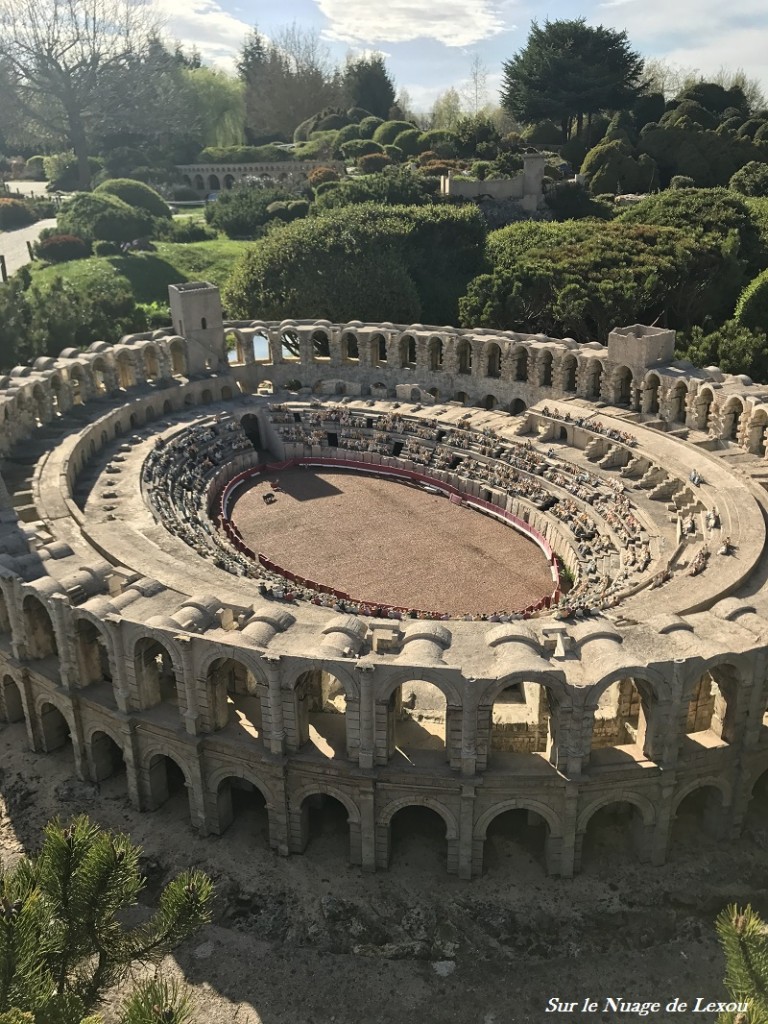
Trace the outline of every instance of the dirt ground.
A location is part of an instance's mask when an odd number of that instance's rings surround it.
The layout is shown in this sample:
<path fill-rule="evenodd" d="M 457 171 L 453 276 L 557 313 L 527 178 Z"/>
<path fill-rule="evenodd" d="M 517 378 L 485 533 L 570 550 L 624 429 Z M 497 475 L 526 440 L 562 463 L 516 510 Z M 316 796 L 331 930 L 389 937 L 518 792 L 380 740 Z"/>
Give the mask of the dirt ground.
<path fill-rule="evenodd" d="M 656 870 L 633 863 L 622 827 L 609 824 L 589 840 L 584 873 L 571 881 L 548 879 L 540 865 L 533 830 L 522 844 L 500 829 L 488 842 L 485 876 L 468 883 L 446 874 L 444 838 L 418 810 L 403 813 L 390 871 L 369 875 L 346 865 L 346 823 L 332 813 L 318 814 L 311 824 L 312 838 L 305 855 L 282 859 L 268 849 L 264 811 L 245 807 L 223 838 L 199 838 L 188 829 L 185 792 L 151 815 L 132 810 L 119 777 L 95 786 L 74 781 L 71 746 L 49 755 L 28 752 L 23 724 L 12 724 L 0 730 L 1 850 L 6 864 L 37 847 L 44 823 L 56 814 L 66 818 L 85 811 L 105 826 L 128 832 L 143 849 L 148 884 L 143 902 L 152 906 L 163 881 L 190 864 L 210 872 L 218 886 L 213 922 L 166 960 L 163 968 L 192 988 L 198 1022 L 209 1024 L 404 1024 L 538 1024 L 548 1020 L 669 1021 L 667 1014 L 544 1014 L 549 998 L 603 1000 L 609 996 L 648 1001 L 723 997 L 723 961 L 712 924 L 718 911 L 730 901 L 748 902 L 767 913 L 765 807 L 754 809 L 743 841 L 720 846 L 691 831 L 677 839 L 675 860 Z M 698 1013 L 694 1021 L 714 1021 L 715 1014 Z"/>
<path fill-rule="evenodd" d="M 249 547 L 297 575 L 322 583 L 366 602 L 459 614 L 519 610 L 552 593 L 553 584 L 549 566 L 539 547 L 518 532 L 478 512 L 451 503 L 447 498 L 396 482 L 360 475 L 353 472 L 290 470 L 259 481 L 241 493 L 234 505 L 231 516 Z M 275 504 L 266 505 L 262 496 L 271 490 L 270 481 L 280 482 Z"/>

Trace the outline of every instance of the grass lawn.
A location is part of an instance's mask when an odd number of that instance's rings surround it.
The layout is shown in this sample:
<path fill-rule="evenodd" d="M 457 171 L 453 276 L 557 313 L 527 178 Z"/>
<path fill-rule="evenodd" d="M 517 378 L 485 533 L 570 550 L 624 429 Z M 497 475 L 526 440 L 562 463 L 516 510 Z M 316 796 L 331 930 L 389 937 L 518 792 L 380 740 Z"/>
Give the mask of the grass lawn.
<path fill-rule="evenodd" d="M 119 276 L 127 280 L 138 302 L 168 302 L 168 285 L 193 280 L 207 280 L 220 287 L 225 283 L 240 256 L 248 246 L 255 243 L 219 239 L 211 241 L 188 243 L 157 242 L 157 252 L 105 257 L 94 257 L 51 266 L 33 265 L 33 282 L 43 287 L 55 278 L 62 277 L 80 288 L 86 288 L 93 279 L 107 274 Z"/>

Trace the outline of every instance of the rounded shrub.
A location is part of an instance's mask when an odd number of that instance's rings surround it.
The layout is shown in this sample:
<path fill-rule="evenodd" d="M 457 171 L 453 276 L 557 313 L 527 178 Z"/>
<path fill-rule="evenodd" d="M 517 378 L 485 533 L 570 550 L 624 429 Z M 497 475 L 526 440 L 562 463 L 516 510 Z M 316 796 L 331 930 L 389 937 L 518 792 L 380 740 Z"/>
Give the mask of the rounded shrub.
<path fill-rule="evenodd" d="M 393 121 L 386 121 L 379 125 L 373 134 L 373 140 L 381 145 L 395 144 L 398 135 L 405 131 L 414 130 L 416 127 L 413 123 L 399 120 Z"/>
<path fill-rule="evenodd" d="M 335 144 L 339 148 L 342 144 L 352 140 L 361 138 L 360 128 L 358 124 L 348 124 L 339 130 L 336 135 Z"/>
<path fill-rule="evenodd" d="M 0 230 L 12 230 L 29 225 L 35 222 L 36 216 L 26 203 L 20 200 L 9 198 L 0 198 Z"/>
<path fill-rule="evenodd" d="M 74 196 L 59 213 L 58 224 L 61 233 L 70 234 L 93 241 L 98 240 L 106 240 L 118 242 L 126 242 L 153 234 L 154 220 L 147 211 L 132 207 L 117 197 L 106 194 L 80 193 Z"/>
<path fill-rule="evenodd" d="M 358 168 L 365 174 L 377 173 L 381 171 L 386 167 L 391 165 L 391 160 L 383 153 L 371 153 L 362 157 L 358 161 Z"/>
<path fill-rule="evenodd" d="M 279 200 L 271 203 L 266 207 L 266 211 L 270 219 L 278 219 L 287 222 L 290 218 L 287 202 Z"/>
<path fill-rule="evenodd" d="M 73 191 L 80 186 L 78 162 L 70 152 L 69 154 L 58 154 L 44 158 L 45 173 L 49 180 L 48 191 Z M 103 168 L 103 162 L 95 157 L 88 157 L 88 163 L 90 178 L 93 179 Z"/>
<path fill-rule="evenodd" d="M 398 147 L 394 145 L 387 145 L 383 147 L 384 153 L 395 163 L 402 163 L 405 157 L 403 151 Z"/>
<path fill-rule="evenodd" d="M 456 143 L 452 133 L 444 129 L 434 129 L 421 133 L 420 139 L 423 149 L 433 151 L 439 158 L 454 158 L 457 154 Z"/>
<path fill-rule="evenodd" d="M 35 248 L 35 252 L 39 259 L 49 263 L 62 263 L 74 260 L 86 258 L 91 255 L 91 246 L 89 242 L 81 238 L 72 235 L 58 234 L 46 238 L 38 242 Z"/>
<path fill-rule="evenodd" d="M 119 254 L 121 252 L 120 245 L 115 242 L 101 240 L 94 243 L 93 248 L 94 255 L 101 257 L 105 257 Z"/>
<path fill-rule="evenodd" d="M 308 176 L 308 184 L 314 189 L 327 182 L 335 182 L 339 180 L 339 175 L 337 171 L 331 167 L 322 166 L 312 169 Z"/>
<path fill-rule="evenodd" d="M 40 155 L 31 156 L 26 162 L 25 169 L 25 177 L 34 180 L 41 181 L 45 179 L 44 157 Z"/>
<path fill-rule="evenodd" d="M 422 134 L 417 128 L 410 128 L 398 134 L 394 140 L 394 145 L 401 149 L 406 157 L 412 157 L 416 156 L 421 152 L 429 148 L 427 144 L 422 141 Z"/>
<path fill-rule="evenodd" d="M 361 107 L 351 107 L 345 112 L 350 121 L 357 123 L 361 122 L 362 120 L 373 116 L 369 110 Z"/>
<path fill-rule="evenodd" d="M 672 189 L 677 189 L 692 188 L 696 187 L 695 181 L 692 177 L 684 175 L 676 175 L 671 178 L 669 187 Z"/>
<path fill-rule="evenodd" d="M 352 159 L 357 160 L 362 157 L 368 155 L 382 152 L 382 146 L 372 140 L 364 139 L 355 139 L 343 144 L 341 148 L 343 154 L 346 159 Z"/>
<path fill-rule="evenodd" d="M 116 178 L 105 181 L 94 189 L 94 194 L 104 194 L 115 196 L 132 207 L 145 210 L 154 217 L 171 217 L 171 211 L 159 193 L 147 185 L 137 180 Z"/>
<path fill-rule="evenodd" d="M 338 189 L 340 184 L 338 181 L 330 180 L 322 182 L 316 186 L 314 190 L 317 197 L 327 193 Z"/>
<path fill-rule="evenodd" d="M 315 131 L 341 130 L 349 124 L 348 116 L 336 113 L 333 113 L 321 118 L 315 126 Z"/>
<path fill-rule="evenodd" d="M 299 199 L 287 203 L 287 209 L 290 220 L 295 220 L 306 216 L 309 212 L 310 205 L 307 200 Z"/>
<path fill-rule="evenodd" d="M 191 218 L 184 217 L 177 219 L 169 220 L 161 219 L 156 222 L 156 237 L 168 241 L 179 243 L 187 243 L 214 240 L 217 236 L 217 232 L 208 227 L 205 223 Z"/>
<path fill-rule="evenodd" d="M 384 123 L 383 119 L 372 115 L 362 119 L 358 125 L 361 138 L 372 138 L 378 127 Z"/>
<path fill-rule="evenodd" d="M 768 197 L 768 163 L 756 161 L 750 161 L 733 174 L 729 182 L 730 189 L 746 196 L 763 198 Z"/>

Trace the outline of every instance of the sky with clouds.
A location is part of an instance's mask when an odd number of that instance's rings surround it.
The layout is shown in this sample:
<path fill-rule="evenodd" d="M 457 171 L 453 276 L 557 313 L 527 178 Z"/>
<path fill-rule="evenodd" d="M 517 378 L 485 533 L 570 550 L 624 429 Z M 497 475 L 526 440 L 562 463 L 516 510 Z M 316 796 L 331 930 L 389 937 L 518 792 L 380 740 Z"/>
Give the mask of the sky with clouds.
<path fill-rule="evenodd" d="M 524 47 L 531 22 L 584 16 L 588 23 L 627 31 L 632 47 L 647 57 L 662 57 L 679 67 L 696 69 L 703 75 L 716 73 L 721 67 L 744 70 L 749 77 L 758 79 L 768 94 L 768 5 L 765 0 L 663 0 L 607 0 L 583 3 L 578 7 L 567 0 L 551 0 L 545 5 L 517 0 L 281 0 L 152 0 L 164 18 L 168 34 L 201 52 L 205 62 L 228 68 L 253 24 L 268 37 L 290 23 L 318 30 L 332 57 L 342 63 L 348 51 L 382 51 L 398 88 L 406 88 L 417 111 L 428 110 L 437 95 L 450 86 L 466 87 L 473 58 L 477 55 L 488 70 L 489 91 L 499 90 L 502 62 Z"/>

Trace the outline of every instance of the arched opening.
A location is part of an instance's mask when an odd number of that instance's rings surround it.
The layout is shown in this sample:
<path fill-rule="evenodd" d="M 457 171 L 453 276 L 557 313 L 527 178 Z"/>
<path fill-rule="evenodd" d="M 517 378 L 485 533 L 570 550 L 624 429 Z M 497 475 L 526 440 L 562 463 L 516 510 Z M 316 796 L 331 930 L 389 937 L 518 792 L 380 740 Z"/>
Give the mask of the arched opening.
<path fill-rule="evenodd" d="M 187 783 L 184 772 L 178 763 L 170 756 L 157 754 L 151 760 L 148 767 L 148 784 L 150 796 L 150 809 L 155 810 L 166 804 L 164 818 L 172 818 L 181 821 L 188 821 L 190 816 L 191 790 L 187 793 Z"/>
<path fill-rule="evenodd" d="M 349 813 L 344 804 L 335 797 L 324 794 L 313 794 L 305 798 L 301 803 L 300 817 L 301 851 L 312 848 L 312 854 L 330 864 L 350 861 L 350 844 Z"/>
<path fill-rule="evenodd" d="M 713 396 L 712 391 L 708 388 L 703 388 L 699 393 L 695 401 L 695 419 L 696 429 L 703 431 L 709 432 L 710 424 L 711 408 L 713 401 Z"/>
<path fill-rule="evenodd" d="M 549 350 L 545 350 L 540 355 L 538 360 L 539 368 L 539 380 L 540 386 L 551 387 L 552 381 L 553 353 Z"/>
<path fill-rule="evenodd" d="M 312 335 L 311 339 L 312 345 L 312 355 L 314 360 L 330 360 L 330 345 L 328 336 L 324 330 L 315 330 Z"/>
<path fill-rule="evenodd" d="M 262 442 L 258 417 L 254 414 L 246 414 L 240 421 L 241 428 L 255 449 L 258 450 L 262 448 Z"/>
<path fill-rule="evenodd" d="M 611 683 L 602 693 L 595 711 L 591 747 L 593 751 L 611 748 L 622 748 L 629 757 L 637 758 L 642 755 L 645 745 L 647 727 L 653 696 L 650 686 L 645 681 L 626 678 Z"/>
<path fill-rule="evenodd" d="M 418 805 L 411 805 L 400 809 L 394 814 L 389 824 L 388 837 L 389 864 L 394 869 L 408 869 L 409 873 L 420 870 L 430 872 L 436 869 L 447 870 L 447 828 L 443 817 L 435 810 L 429 807 Z"/>
<path fill-rule="evenodd" d="M 521 399 L 516 397 L 510 404 L 509 411 L 512 415 L 519 415 L 527 410 L 527 404 Z"/>
<path fill-rule="evenodd" d="M 602 386 L 603 367 L 600 361 L 596 359 L 588 360 L 585 372 L 585 378 L 584 393 L 587 398 L 596 400 L 600 399 Z"/>
<path fill-rule="evenodd" d="M 136 382 L 132 360 L 129 354 L 122 350 L 117 357 L 117 365 L 119 385 L 121 389 L 128 389 L 134 386 Z"/>
<path fill-rule="evenodd" d="M 758 456 L 763 459 L 766 454 L 766 428 L 768 428 L 768 412 L 764 409 L 758 409 L 750 419 L 747 437 L 747 447 L 749 452 Z"/>
<path fill-rule="evenodd" d="M 684 381 L 678 381 L 669 392 L 668 401 L 668 417 L 671 422 L 681 423 L 685 423 L 686 415 L 686 407 L 687 389 Z"/>
<path fill-rule="evenodd" d="M 220 782 L 217 793 L 218 823 L 219 835 L 228 830 L 228 838 L 230 842 L 242 840 L 246 847 L 268 848 L 270 844 L 269 827 L 269 817 L 265 795 L 256 785 L 246 779 L 238 777 L 229 777 Z"/>
<path fill-rule="evenodd" d="M 164 416 L 167 415 L 171 415 L 173 411 L 172 403 L 168 400 L 164 400 L 162 412 Z"/>
<path fill-rule="evenodd" d="M 485 409 L 489 411 L 494 409 L 498 405 L 498 401 L 496 397 L 488 393 L 483 400 L 482 404 Z"/>
<path fill-rule="evenodd" d="M 146 346 L 143 353 L 144 358 L 145 374 L 147 381 L 154 381 L 160 378 L 160 370 L 157 352 L 153 346 Z"/>
<path fill-rule="evenodd" d="M 467 393 L 462 391 L 457 391 L 454 397 L 454 401 L 461 403 L 462 405 L 466 404 L 468 397 Z"/>
<path fill-rule="evenodd" d="M 103 359 L 97 358 L 91 365 L 91 369 L 95 392 L 98 394 L 105 394 L 107 391 L 107 366 Z"/>
<path fill-rule="evenodd" d="M 103 732 L 97 731 L 92 734 L 90 742 L 90 765 L 93 781 L 100 783 L 105 780 L 111 780 L 109 796 L 117 796 L 121 790 L 127 790 L 127 779 L 126 766 L 122 749 L 110 736 Z"/>
<path fill-rule="evenodd" d="M 651 372 L 646 379 L 642 399 L 642 412 L 651 415 L 656 415 L 659 411 L 659 397 L 660 379 L 657 374 Z"/>
<path fill-rule="evenodd" d="M 372 365 L 386 365 L 387 361 L 387 350 L 386 339 L 382 334 L 378 333 L 373 335 L 370 342 L 371 348 Z"/>
<path fill-rule="evenodd" d="M 211 404 L 213 401 L 213 394 L 211 389 L 207 388 L 202 391 L 201 398 L 201 404 Z"/>
<path fill-rule="evenodd" d="M 214 174 L 210 174 L 208 177 L 208 186 L 209 190 L 214 191 L 220 191 L 221 189 L 220 181 L 218 176 Z"/>
<path fill-rule="evenodd" d="M 194 178 L 194 188 L 199 191 L 205 191 L 205 183 L 203 178 L 201 174 L 196 174 Z"/>
<path fill-rule="evenodd" d="M 444 693 L 432 683 L 419 680 L 405 682 L 391 693 L 387 701 L 378 703 L 378 717 L 380 724 L 386 728 L 387 742 L 386 756 L 402 766 L 420 766 L 443 763 L 447 757 L 446 740 L 447 701 Z M 380 721 L 385 712 L 385 723 Z"/>
<path fill-rule="evenodd" d="M 762 835 L 768 815 L 768 769 L 757 778 L 752 788 L 751 797 L 746 812 L 743 827 L 745 834 L 756 833 Z"/>
<path fill-rule="evenodd" d="M 631 403 L 632 393 L 632 371 L 626 366 L 618 368 L 615 375 L 614 400 L 616 405 L 629 407 Z"/>
<path fill-rule="evenodd" d="M 410 389 L 410 401 L 415 404 L 420 403 L 422 399 L 421 390 L 416 387 Z"/>
<path fill-rule="evenodd" d="M 32 659 L 42 659 L 51 657 L 58 658 L 58 646 L 52 620 L 44 604 L 36 597 L 29 595 L 24 600 L 22 605 L 28 657 Z"/>
<path fill-rule="evenodd" d="M 716 668 L 704 673 L 694 686 L 689 702 L 682 751 L 683 755 L 695 755 L 700 752 L 702 747 L 709 748 L 735 742 L 737 738 L 737 705 L 739 686 L 737 673 L 731 666 L 721 665 Z"/>
<path fill-rule="evenodd" d="M 646 834 L 641 812 L 634 803 L 623 801 L 617 801 L 604 806 L 595 811 L 590 818 L 582 838 L 581 857 L 581 868 L 584 873 L 597 875 L 614 872 L 617 868 L 622 869 L 626 862 L 646 861 Z"/>
<path fill-rule="evenodd" d="M 22 698 L 18 684 L 10 675 L 6 675 L 3 680 L 3 696 L 4 720 L 8 723 L 13 723 L 23 721 L 25 717 Z"/>
<path fill-rule="evenodd" d="M 231 190 L 235 183 L 235 177 L 231 174 L 226 174 L 223 180 L 224 188 L 227 190 Z"/>
<path fill-rule="evenodd" d="M 348 331 L 342 335 L 342 358 L 346 361 L 352 361 L 359 362 L 359 345 L 357 336 L 354 332 Z"/>
<path fill-rule="evenodd" d="M 492 763 L 499 766 L 510 760 L 507 756 L 524 753 L 546 752 L 549 742 L 550 706 L 546 687 L 534 682 L 520 682 L 507 686 L 496 698 L 491 709 L 490 722 L 490 753 Z"/>
<path fill-rule="evenodd" d="M 186 356 L 185 345 L 181 339 L 176 339 L 170 343 L 169 347 L 170 351 L 172 367 L 172 374 L 176 376 L 186 376 Z"/>
<path fill-rule="evenodd" d="M 0 588 L 0 636 L 6 636 L 11 634 L 11 626 L 7 603 L 4 592 Z"/>
<path fill-rule="evenodd" d="M 300 341 L 298 333 L 295 330 L 287 329 L 280 333 L 281 340 L 280 355 L 282 361 L 287 362 L 295 362 L 300 361 Z"/>
<path fill-rule="evenodd" d="M 486 351 L 487 360 L 486 363 L 486 375 L 491 378 L 498 379 L 501 375 L 501 349 L 496 343 L 492 343 L 487 346 Z"/>
<path fill-rule="evenodd" d="M 457 361 L 458 363 L 457 372 L 462 375 L 469 375 L 472 371 L 472 348 L 470 342 L 466 339 L 462 339 L 457 346 Z"/>
<path fill-rule="evenodd" d="M 577 389 L 577 374 L 578 364 L 576 358 L 572 355 L 566 355 L 563 360 L 561 369 L 562 383 L 562 388 L 565 393 L 575 393 Z"/>
<path fill-rule="evenodd" d="M 111 685 L 112 681 L 112 673 L 107 645 L 104 637 L 100 630 L 90 621 L 81 618 L 76 621 L 75 630 L 75 637 L 80 683 L 81 687 L 105 683 L 109 684 L 104 690 L 104 696 L 109 698 L 114 707 L 114 698 Z"/>
<path fill-rule="evenodd" d="M 242 336 L 239 331 L 230 329 L 226 331 L 224 335 L 228 361 L 229 365 L 241 365 L 246 362 L 245 349 Z"/>
<path fill-rule="evenodd" d="M 62 405 L 62 384 L 61 379 L 57 376 L 49 378 L 49 383 L 51 391 L 52 410 L 54 415 L 59 415 L 63 412 Z"/>
<path fill-rule="evenodd" d="M 50 703 L 43 703 L 40 708 L 39 719 L 43 750 L 48 754 L 71 743 L 71 733 L 69 723 L 60 710 Z"/>
<path fill-rule="evenodd" d="M 71 401 L 73 406 L 84 404 L 85 396 L 85 385 L 82 372 L 79 367 L 72 367 L 69 372 L 69 378 Z"/>
<path fill-rule="evenodd" d="M 513 875 L 518 883 L 527 877 L 539 878 L 546 873 L 546 849 L 550 830 L 547 821 L 537 812 L 522 808 L 503 811 L 496 815 L 488 826 L 483 848 L 483 872 L 508 876 Z"/>
<path fill-rule="evenodd" d="M 228 726 L 255 739 L 263 740 L 262 713 L 257 681 L 247 666 L 236 660 L 228 658 L 221 658 L 213 662 L 208 671 L 209 698 L 213 720 L 213 728 L 217 730 Z"/>
<path fill-rule="evenodd" d="M 416 366 L 416 339 L 410 335 L 402 335 L 398 343 L 399 363 L 400 369 L 414 369 Z"/>
<path fill-rule="evenodd" d="M 512 379 L 517 382 L 526 382 L 528 379 L 528 368 L 529 354 L 527 348 L 521 347 L 513 351 L 511 359 L 512 363 Z"/>
<path fill-rule="evenodd" d="M 438 372 L 442 370 L 443 362 L 443 343 L 441 339 L 437 337 L 430 338 L 428 349 L 428 356 L 429 370 L 433 372 Z"/>
<path fill-rule="evenodd" d="M 440 390 L 437 388 L 429 388 L 428 392 L 435 400 L 437 403 L 440 399 Z"/>
<path fill-rule="evenodd" d="M 171 655 L 163 645 L 150 636 L 137 641 L 134 651 L 134 664 L 135 674 L 143 706 L 150 708 L 162 703 L 175 707 L 179 706 L 179 694 Z"/>
<path fill-rule="evenodd" d="M 671 859 L 678 855 L 697 851 L 709 840 L 716 840 L 721 837 L 724 821 L 724 813 L 722 793 L 719 788 L 711 785 L 703 785 L 690 792 L 680 801 L 675 812 L 671 829 L 669 854 Z"/>
<path fill-rule="evenodd" d="M 138 413 L 131 413 L 129 419 L 129 424 L 131 429 L 136 429 L 139 425 L 139 417 Z"/>
<path fill-rule="evenodd" d="M 155 419 L 156 415 L 154 407 L 151 405 L 147 405 L 145 409 L 145 422 L 149 422 Z"/>
<path fill-rule="evenodd" d="M 42 426 L 48 419 L 47 405 L 44 392 L 40 385 L 35 385 L 32 395 L 33 399 L 35 422 L 38 427 Z"/>
<path fill-rule="evenodd" d="M 346 696 L 343 686 L 335 676 L 315 668 L 301 674 L 295 683 L 298 743 L 300 747 L 310 743 L 317 753 L 329 758 L 346 756 L 347 750 L 346 723 Z"/>
<path fill-rule="evenodd" d="M 738 437 L 740 419 L 744 413 L 744 406 L 741 400 L 737 397 L 733 396 L 727 400 L 722 415 L 722 420 L 721 439 L 727 441 L 736 441 Z"/>

